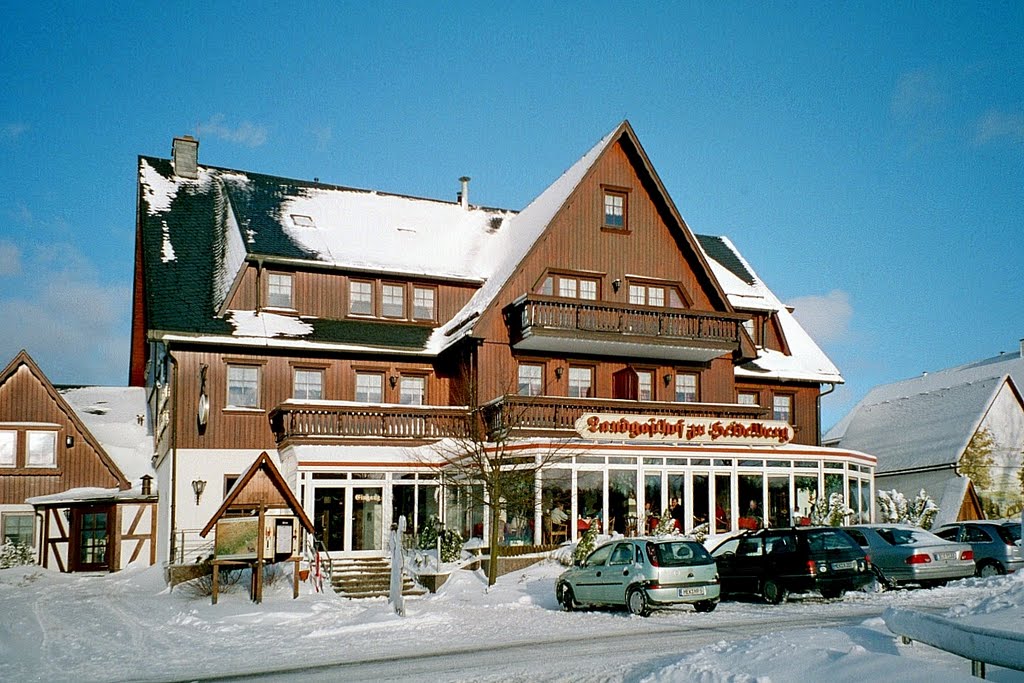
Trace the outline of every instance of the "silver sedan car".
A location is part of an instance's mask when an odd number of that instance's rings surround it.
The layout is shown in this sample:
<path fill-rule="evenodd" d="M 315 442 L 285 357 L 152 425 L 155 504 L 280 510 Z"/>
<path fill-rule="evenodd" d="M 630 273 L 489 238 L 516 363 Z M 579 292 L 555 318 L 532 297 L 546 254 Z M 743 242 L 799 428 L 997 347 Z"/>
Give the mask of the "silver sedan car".
<path fill-rule="evenodd" d="M 647 616 L 655 606 L 691 603 L 698 612 L 711 612 L 719 603 L 720 587 L 716 562 L 699 542 L 687 539 L 661 538 L 618 538 L 598 547 L 583 560 L 560 575 L 556 584 L 556 597 L 564 610 L 569 611 L 585 605 L 624 605 L 633 614 Z"/>
<path fill-rule="evenodd" d="M 952 542 L 941 538 L 922 528 L 904 525 L 871 524 L 844 527 L 869 556 L 880 582 L 891 587 L 902 583 L 917 583 L 925 587 L 942 585 L 951 580 L 965 578 L 975 574 L 974 551 L 969 544 Z"/>

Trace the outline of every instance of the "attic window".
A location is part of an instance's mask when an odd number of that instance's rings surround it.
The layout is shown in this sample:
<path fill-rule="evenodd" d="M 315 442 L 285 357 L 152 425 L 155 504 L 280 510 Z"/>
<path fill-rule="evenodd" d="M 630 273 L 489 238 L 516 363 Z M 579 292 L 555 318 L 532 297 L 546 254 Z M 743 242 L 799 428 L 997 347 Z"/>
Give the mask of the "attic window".
<path fill-rule="evenodd" d="M 314 220 L 310 216 L 298 214 L 291 214 L 290 217 L 293 223 L 297 227 L 305 227 L 312 228 L 316 227 Z"/>
<path fill-rule="evenodd" d="M 604 187 L 603 192 L 603 227 L 607 229 L 624 231 L 628 230 L 628 194 L 624 189 Z"/>

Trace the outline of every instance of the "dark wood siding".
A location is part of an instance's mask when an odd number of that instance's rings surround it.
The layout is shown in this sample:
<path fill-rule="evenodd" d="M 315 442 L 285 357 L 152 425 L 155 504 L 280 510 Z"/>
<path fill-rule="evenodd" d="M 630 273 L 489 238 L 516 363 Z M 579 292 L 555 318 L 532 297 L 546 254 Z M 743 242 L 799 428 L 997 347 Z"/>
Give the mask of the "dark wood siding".
<path fill-rule="evenodd" d="M 28 366 L 22 365 L 0 388 L 0 429 L 4 429 L 3 423 L 50 423 L 58 425 L 56 436 L 56 468 L 0 468 L 0 504 L 22 504 L 26 498 L 57 493 L 76 487 L 92 487 L 115 488 L 120 486 L 120 482 L 86 438 L 78 422 L 60 407 L 45 384 L 29 370 Z M 24 448 L 24 426 L 9 426 L 19 431 L 19 450 Z M 67 436 L 73 437 L 73 446 L 66 447 Z M 23 463 L 24 453 L 20 452 L 18 458 Z"/>

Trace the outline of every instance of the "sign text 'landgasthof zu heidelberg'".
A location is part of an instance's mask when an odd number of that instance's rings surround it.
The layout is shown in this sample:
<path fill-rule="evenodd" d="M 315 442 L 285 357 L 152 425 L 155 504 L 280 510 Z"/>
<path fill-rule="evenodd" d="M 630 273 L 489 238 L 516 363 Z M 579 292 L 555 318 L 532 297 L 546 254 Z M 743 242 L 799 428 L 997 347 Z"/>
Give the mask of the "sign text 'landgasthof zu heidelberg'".
<path fill-rule="evenodd" d="M 601 414 L 588 413 L 582 416 L 575 422 L 575 429 L 583 438 L 601 440 L 652 441 L 744 445 L 779 445 L 789 443 L 793 435 L 792 427 L 787 422 L 774 420 L 727 420 L 697 417 L 681 418 L 651 417 L 633 415 Z"/>

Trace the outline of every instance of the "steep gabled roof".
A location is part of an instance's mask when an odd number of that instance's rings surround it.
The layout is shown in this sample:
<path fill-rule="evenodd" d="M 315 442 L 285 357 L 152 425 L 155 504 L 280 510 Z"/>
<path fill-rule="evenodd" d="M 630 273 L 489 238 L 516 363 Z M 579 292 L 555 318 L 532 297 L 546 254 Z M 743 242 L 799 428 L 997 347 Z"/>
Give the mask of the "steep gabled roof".
<path fill-rule="evenodd" d="M 865 398 L 844 421 L 842 438 L 837 438 L 832 429 L 823 441 L 845 448 L 861 450 L 875 454 L 878 459 L 877 473 L 885 473 L 956 465 L 999 392 L 1007 385 L 1019 397 L 1012 379 L 1004 375 L 967 381 L 946 386 L 933 386 L 924 390 L 897 396 L 883 390 Z"/>
<path fill-rule="evenodd" d="M 955 386 L 993 378 L 999 378 L 1009 375 L 1012 379 L 1016 388 L 1024 387 L 1024 355 L 1018 350 L 991 357 L 887 384 L 878 385 L 869 391 L 842 419 L 829 429 L 822 441 L 829 443 L 837 443 L 843 439 L 849 426 L 863 407 L 945 389 Z"/>
<path fill-rule="evenodd" d="M 718 300 L 724 310 L 731 311 L 728 299 L 713 276 L 702 250 L 676 208 L 628 121 L 624 120 L 570 167 L 518 214 L 511 218 L 505 236 L 504 258 L 498 263 L 486 282 L 456 316 L 440 330 L 442 346 L 449 345 L 472 330 L 466 322 L 482 314 L 500 293 L 515 271 L 539 242 L 553 220 L 564 207 L 569 198 L 612 146 L 621 140 L 635 156 L 638 174 L 651 183 L 653 198 L 663 204 L 674 219 L 678 239 L 689 245 L 698 263 L 698 276 L 703 275 L 708 286 L 710 298 Z"/>
<path fill-rule="evenodd" d="M 790 311 L 765 284 L 730 240 L 723 236 L 696 235 L 697 239 L 708 258 L 712 271 L 736 310 L 775 314 L 790 353 L 758 347 L 758 358 L 736 368 L 736 378 L 765 379 L 781 381 L 807 381 L 819 383 L 844 383 L 843 378 L 838 369 L 796 320 Z"/>
<path fill-rule="evenodd" d="M 75 410 L 56 389 L 34 361 L 25 350 L 21 350 L 0 374 L 0 387 L 4 384 L 23 368 L 31 374 L 38 382 L 52 401 L 56 409 L 63 413 L 82 435 L 88 444 L 96 454 L 102 464 L 116 481 L 121 489 L 127 489 L 132 486 L 125 475 L 107 452 L 101 443 L 86 425 Z"/>
<path fill-rule="evenodd" d="M 280 509 L 286 507 L 299 518 L 300 522 L 307 531 L 313 533 L 314 526 L 304 511 L 301 504 L 281 475 L 268 453 L 264 450 L 238 479 L 225 497 L 221 505 L 201 532 L 200 536 L 205 537 L 232 506 L 255 506 L 254 500 L 246 497 L 257 475 L 263 475 L 279 497 L 280 502 L 269 506 Z M 260 491 L 258 496 L 264 505 L 268 503 L 264 492 Z"/>

